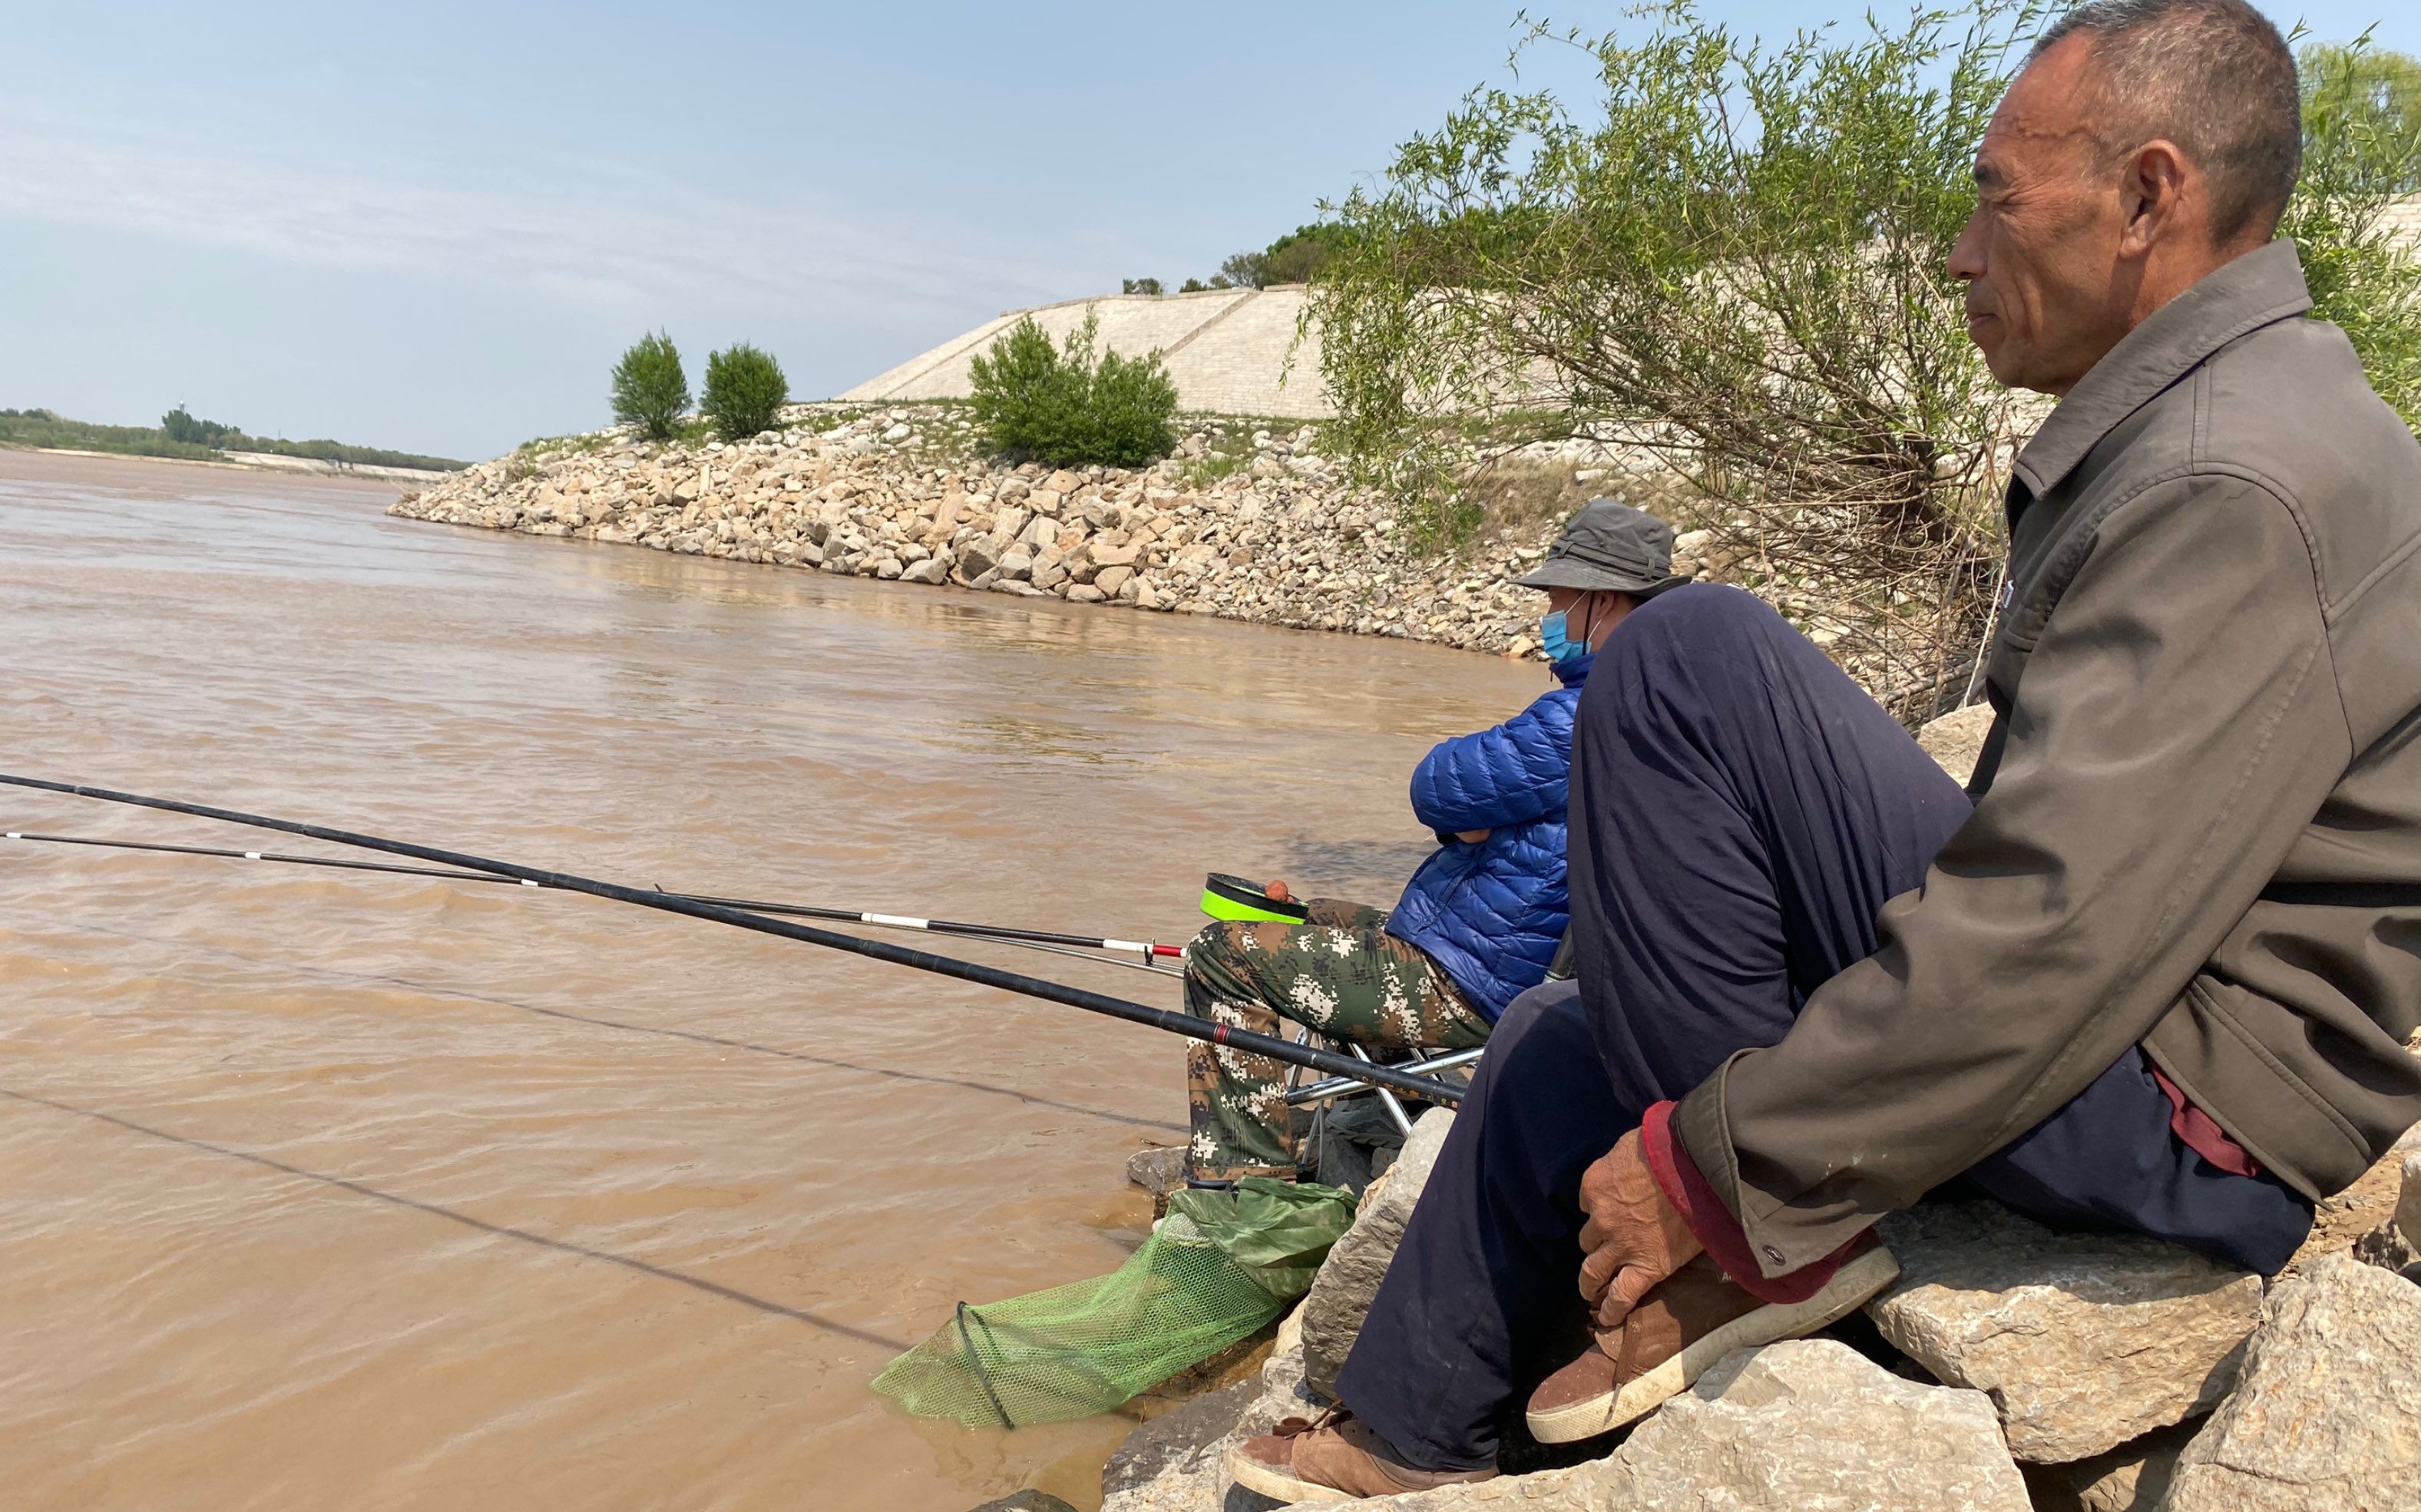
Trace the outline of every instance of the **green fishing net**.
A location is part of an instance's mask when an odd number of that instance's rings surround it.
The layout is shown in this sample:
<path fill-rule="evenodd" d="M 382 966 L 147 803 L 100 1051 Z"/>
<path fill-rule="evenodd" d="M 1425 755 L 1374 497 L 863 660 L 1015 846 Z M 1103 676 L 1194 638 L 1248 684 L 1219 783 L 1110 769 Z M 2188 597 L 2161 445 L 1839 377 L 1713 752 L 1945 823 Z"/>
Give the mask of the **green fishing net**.
<path fill-rule="evenodd" d="M 1244 1177 L 1230 1191 L 1191 1189 L 1172 1194 L 1169 1213 L 1141 1248 L 1114 1273 L 982 1306 L 961 1303 L 942 1329 L 884 1368 L 872 1386 L 918 1416 L 953 1417 L 970 1426 L 1013 1426 L 1070 1420 L 1103 1412 L 1256 1332 L 1307 1288 L 1329 1247 L 1351 1224 L 1355 1199 L 1339 1188 Z"/>

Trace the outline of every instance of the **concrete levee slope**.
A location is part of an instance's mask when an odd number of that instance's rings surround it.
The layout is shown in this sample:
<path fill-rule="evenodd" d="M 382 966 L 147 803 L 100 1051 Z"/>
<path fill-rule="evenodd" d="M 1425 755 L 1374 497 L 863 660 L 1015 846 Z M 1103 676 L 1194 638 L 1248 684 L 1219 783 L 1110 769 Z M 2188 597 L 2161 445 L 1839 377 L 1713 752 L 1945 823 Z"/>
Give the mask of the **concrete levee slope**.
<path fill-rule="evenodd" d="M 1316 328 L 1295 344 L 1306 291 L 1300 284 L 1257 290 L 1235 288 L 1161 296 L 1112 294 L 1008 311 L 837 396 L 844 400 L 866 402 L 964 399 L 970 396 L 972 362 L 1022 318 L 1030 316 L 1056 343 L 1082 323 L 1089 310 L 1099 316 L 1101 346 L 1132 358 L 1160 350 L 1186 411 L 1298 419 L 1326 419 L 1335 415 L 1321 381 L 1320 337 Z M 2387 209 L 2383 221 L 2392 235 L 2410 247 L 2421 248 L 2421 196 L 2409 196 Z M 1553 388 L 1552 379 L 1540 368 L 1541 386 Z"/>
<path fill-rule="evenodd" d="M 1174 295 L 1106 295 L 1006 313 L 837 396 L 851 401 L 961 399 L 970 395 L 973 359 L 1026 315 L 1056 342 L 1082 324 L 1088 311 L 1098 316 L 1100 347 L 1131 358 L 1162 351 L 1184 410 L 1308 419 L 1332 416 L 1319 377 L 1320 351 L 1316 334 L 1296 349 L 1295 338 L 1305 292 L 1300 285 L 1266 289 L 1223 289 Z"/>

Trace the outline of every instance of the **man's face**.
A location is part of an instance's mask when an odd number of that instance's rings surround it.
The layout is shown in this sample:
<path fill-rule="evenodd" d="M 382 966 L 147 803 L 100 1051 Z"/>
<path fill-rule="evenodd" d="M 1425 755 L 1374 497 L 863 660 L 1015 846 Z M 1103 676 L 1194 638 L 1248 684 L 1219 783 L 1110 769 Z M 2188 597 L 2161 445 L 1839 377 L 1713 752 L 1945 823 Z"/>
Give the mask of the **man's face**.
<path fill-rule="evenodd" d="M 1567 614 L 1567 637 L 1575 642 L 1585 640 L 1592 651 L 1602 645 L 1607 635 L 1636 605 L 1637 601 L 1626 593 L 1610 590 L 1586 591 L 1553 585 L 1546 589 L 1550 611 Z"/>
<path fill-rule="evenodd" d="M 1949 272 L 1966 282 L 1967 328 L 1995 378 L 2005 384 L 2063 396 L 2129 329 L 2134 272 L 2118 255 L 2127 214 L 2115 170 L 2104 164 L 2087 122 L 2096 94 L 2089 34 L 2070 35 L 2026 67 L 2003 98 L 1977 152 L 1975 170 L 1979 202 L 1950 255 Z"/>

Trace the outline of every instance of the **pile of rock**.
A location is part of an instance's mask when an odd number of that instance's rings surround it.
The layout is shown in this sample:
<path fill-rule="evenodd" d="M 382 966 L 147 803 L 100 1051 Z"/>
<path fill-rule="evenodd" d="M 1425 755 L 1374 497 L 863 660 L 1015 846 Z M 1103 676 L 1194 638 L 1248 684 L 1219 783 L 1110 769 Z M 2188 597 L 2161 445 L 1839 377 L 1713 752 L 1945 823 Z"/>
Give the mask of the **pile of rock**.
<path fill-rule="evenodd" d="M 1541 557 L 1555 522 L 1505 533 L 1451 558 L 1412 550 L 1384 504 L 1344 484 L 1339 467 L 1313 453 L 1314 431 L 1204 417 L 1172 458 L 1143 469 L 1014 467 L 983 459 L 960 408 L 902 405 L 866 412 L 809 406 L 791 412 L 798 423 L 743 444 L 653 446 L 610 431 L 480 464 L 396 504 L 389 513 L 433 522 L 646 546 L 673 552 L 892 581 L 1220 616 L 1284 626 L 1402 637 L 1500 653 L 1534 652 L 1540 598 L 1507 580 Z M 1618 491 L 1601 459 L 1590 483 Z"/>
<path fill-rule="evenodd" d="M 2398 1216 L 2350 1251 L 2310 1249 L 2272 1283 L 2144 1238 L 2056 1235 L 1988 1203 L 1923 1208 L 1887 1220 L 1882 1232 L 1902 1264 L 1902 1279 L 1866 1310 L 1873 1329 L 1740 1351 L 1587 1463 L 1364 1504 L 1414 1512 L 1518 1505 L 1535 1512 L 1792 1512 L 1812 1506 L 1849 1512 L 2291 1512 L 2421 1507 L 2421 1267 L 2399 1275 L 2379 1258 L 2411 1260 L 2421 1231 L 2421 1150 L 2399 1151 L 2381 1171 L 2403 1176 Z M 1359 1217 L 1281 1334 L 1260 1379 L 1201 1398 L 1138 1429 L 1105 1470 L 1103 1512 L 1256 1512 L 1273 1504 L 1231 1485 L 1220 1469 L 1228 1445 L 1321 1406 L 1453 1117 L 1434 1112 L 1418 1124 L 1400 1162 L 1367 1192 Z"/>

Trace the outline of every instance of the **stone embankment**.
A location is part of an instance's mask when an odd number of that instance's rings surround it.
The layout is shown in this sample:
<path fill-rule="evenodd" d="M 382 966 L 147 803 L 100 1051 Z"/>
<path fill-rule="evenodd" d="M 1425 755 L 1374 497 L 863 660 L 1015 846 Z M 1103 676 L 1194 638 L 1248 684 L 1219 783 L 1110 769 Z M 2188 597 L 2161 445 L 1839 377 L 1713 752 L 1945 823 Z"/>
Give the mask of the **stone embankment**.
<path fill-rule="evenodd" d="M 742 444 L 653 445 L 608 433 L 480 464 L 394 505 L 391 514 L 434 522 L 596 540 L 880 580 L 1148 610 L 1187 612 L 1295 628 L 1396 636 L 1496 653 L 1531 653 L 1543 600 L 1507 580 L 1542 557 L 1556 522 L 1504 532 L 1452 559 L 1416 550 L 1382 501 L 1346 487 L 1338 465 L 1313 453 L 1313 430 L 1200 417 L 1174 458 L 1139 469 L 1014 466 L 981 457 L 960 408 L 931 404 L 846 413 L 825 407 L 792 413 L 797 422 Z"/>

